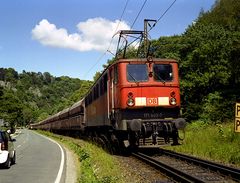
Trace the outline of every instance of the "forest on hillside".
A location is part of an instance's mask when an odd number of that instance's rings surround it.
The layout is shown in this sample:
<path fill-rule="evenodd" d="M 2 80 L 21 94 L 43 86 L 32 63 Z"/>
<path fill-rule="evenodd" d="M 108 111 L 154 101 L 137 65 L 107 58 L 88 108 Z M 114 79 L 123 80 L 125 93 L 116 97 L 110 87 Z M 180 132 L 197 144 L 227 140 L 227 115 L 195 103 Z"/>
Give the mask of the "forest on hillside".
<path fill-rule="evenodd" d="M 163 58 L 173 58 L 179 60 L 180 83 L 183 115 L 188 121 L 199 120 L 209 123 L 219 123 L 224 122 L 234 117 L 234 105 L 236 101 L 240 100 L 240 0 L 216 0 L 211 10 L 206 12 L 201 11 L 198 18 L 190 25 L 182 35 L 177 35 L 166 37 L 160 37 L 159 39 L 151 41 L 151 49 L 154 50 L 153 56 Z M 91 86 L 93 82 L 70 78 L 65 76 L 59 77 L 55 77 L 47 72 L 41 73 L 27 72 L 17 73 L 13 68 L 0 68 L 0 119 L 4 119 L 12 124 L 25 125 L 29 123 L 39 121 L 51 115 L 81 99 Z M 127 55 L 132 56 L 131 52 L 137 52 L 131 48 Z M 97 72 L 93 79 L 96 80 L 101 72 Z M 107 62 L 108 65 L 115 60 L 113 59 Z M 106 68 L 106 64 L 102 68 Z"/>
<path fill-rule="evenodd" d="M 221 123 L 234 118 L 234 110 L 235 104 L 240 98 L 240 1 L 236 0 L 217 0 L 211 10 L 207 12 L 201 11 L 197 20 L 190 25 L 183 34 L 169 37 L 162 37 L 152 42 L 152 47 L 156 48 L 155 57 L 170 58 L 176 58 L 179 62 L 180 82 L 181 90 L 183 114 L 188 121 L 195 120 L 199 120 L 212 123 Z"/>
<path fill-rule="evenodd" d="M 28 72 L 24 71 L 21 73 L 16 72 L 13 68 L 0 68 L 0 118 L 7 122 L 12 126 L 18 125 L 19 126 L 24 126 L 30 123 L 39 121 L 46 118 L 50 115 L 56 113 L 61 110 L 71 105 L 81 99 L 88 90 L 92 83 L 91 81 L 86 81 L 78 79 L 71 78 L 66 76 L 58 77 L 53 77 L 50 73 L 46 72 L 42 73 Z"/>

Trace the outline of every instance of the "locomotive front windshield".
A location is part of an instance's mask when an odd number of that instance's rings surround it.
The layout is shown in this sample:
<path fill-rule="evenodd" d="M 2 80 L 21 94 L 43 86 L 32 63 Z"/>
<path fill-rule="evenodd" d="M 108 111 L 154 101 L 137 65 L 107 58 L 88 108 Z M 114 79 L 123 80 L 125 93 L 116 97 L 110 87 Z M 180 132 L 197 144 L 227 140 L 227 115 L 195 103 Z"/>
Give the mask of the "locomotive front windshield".
<path fill-rule="evenodd" d="M 154 64 L 153 68 L 154 74 L 154 80 L 162 82 L 168 81 L 172 81 L 173 80 L 173 76 L 172 65 L 168 64 Z"/>
<path fill-rule="evenodd" d="M 149 79 L 148 69 L 148 65 L 146 64 L 128 64 L 127 67 L 127 80 L 130 82 L 147 82 Z M 173 80 L 173 69 L 171 64 L 154 64 L 153 67 L 153 79 L 158 82 L 169 82 Z"/>
<path fill-rule="evenodd" d="M 148 81 L 148 69 L 146 64 L 128 64 L 127 67 L 127 80 L 130 82 L 144 82 Z"/>

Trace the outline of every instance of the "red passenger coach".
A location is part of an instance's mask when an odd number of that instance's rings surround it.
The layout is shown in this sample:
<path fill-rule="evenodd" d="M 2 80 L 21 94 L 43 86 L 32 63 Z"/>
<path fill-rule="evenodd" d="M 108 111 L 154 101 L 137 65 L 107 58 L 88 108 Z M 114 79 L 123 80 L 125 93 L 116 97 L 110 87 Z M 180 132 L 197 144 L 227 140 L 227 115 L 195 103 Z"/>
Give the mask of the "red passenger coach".
<path fill-rule="evenodd" d="M 86 102 L 86 127 L 88 132 L 97 136 L 105 136 L 105 139 L 113 139 L 119 143 L 124 142 L 125 146 L 147 146 L 151 145 L 155 146 L 172 142 L 172 144 L 178 144 L 178 129 L 184 128 L 185 124 L 185 120 L 180 117 L 180 96 L 178 74 L 178 65 L 177 61 L 168 59 L 153 59 L 150 57 L 147 59 L 120 59 L 106 69 L 85 98 Z"/>

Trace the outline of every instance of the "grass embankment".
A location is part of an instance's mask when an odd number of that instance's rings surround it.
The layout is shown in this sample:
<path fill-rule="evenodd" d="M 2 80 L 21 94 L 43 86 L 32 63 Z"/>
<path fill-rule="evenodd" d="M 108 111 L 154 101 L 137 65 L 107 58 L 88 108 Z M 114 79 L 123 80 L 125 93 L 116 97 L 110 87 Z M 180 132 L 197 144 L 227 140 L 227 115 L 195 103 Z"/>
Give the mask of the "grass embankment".
<path fill-rule="evenodd" d="M 166 147 L 168 149 L 193 155 L 198 157 L 216 161 L 227 164 L 235 164 L 236 166 L 240 166 L 240 133 L 234 133 L 234 126 L 233 122 L 224 124 L 210 125 L 197 121 L 199 122 L 194 122 L 188 125 L 186 131 L 185 138 L 182 145 L 180 146 Z"/>
<path fill-rule="evenodd" d="M 78 159 L 77 168 L 78 168 L 77 172 L 78 176 L 77 182 L 86 183 L 118 183 L 125 182 L 124 177 L 122 177 L 119 173 L 120 167 L 118 166 L 119 164 L 114 157 L 105 152 L 103 149 L 95 145 L 85 141 L 64 136 L 62 136 L 43 131 L 38 131 L 42 134 L 54 139 L 55 140 L 59 142 L 64 144 L 67 148 L 71 150 L 77 155 Z"/>
<path fill-rule="evenodd" d="M 240 166 L 240 133 L 234 133 L 233 123 L 230 123 L 218 125 L 208 125 L 204 123 L 197 121 L 199 122 L 194 122 L 188 125 L 186 129 L 186 135 L 182 145 L 178 146 L 168 146 L 165 148 L 207 159 L 227 164 L 235 164 L 236 166 Z M 90 183 L 114 183 L 127 182 L 126 178 L 120 174 L 122 168 L 119 165 L 118 161 L 113 157 L 97 146 L 85 141 L 68 137 L 57 135 L 47 132 L 40 131 L 41 133 L 50 137 L 64 144 L 76 154 L 79 160 L 78 165 L 78 178 L 77 182 Z"/>

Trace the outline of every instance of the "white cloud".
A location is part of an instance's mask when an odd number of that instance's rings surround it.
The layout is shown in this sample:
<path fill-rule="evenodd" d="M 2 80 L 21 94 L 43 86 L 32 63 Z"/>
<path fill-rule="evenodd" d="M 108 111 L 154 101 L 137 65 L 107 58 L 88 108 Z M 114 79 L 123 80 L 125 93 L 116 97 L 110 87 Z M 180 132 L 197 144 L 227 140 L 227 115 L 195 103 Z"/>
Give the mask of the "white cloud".
<path fill-rule="evenodd" d="M 119 25 L 118 30 L 129 30 L 130 28 L 126 22 L 119 22 L 119 20 L 112 21 L 102 18 L 92 18 L 94 19 L 89 19 L 85 22 L 78 23 L 77 28 L 78 32 L 76 33 L 70 34 L 66 29 L 62 28 L 58 28 L 47 20 L 45 19 L 41 20 L 38 25 L 36 25 L 32 31 L 32 38 L 38 41 L 42 44 L 48 46 L 64 48 L 73 49 L 79 51 L 89 51 L 94 50 L 101 51 L 105 51 L 107 50 L 112 37 L 115 32 L 118 25 Z M 117 41 L 113 41 L 113 45 L 115 45 Z"/>

